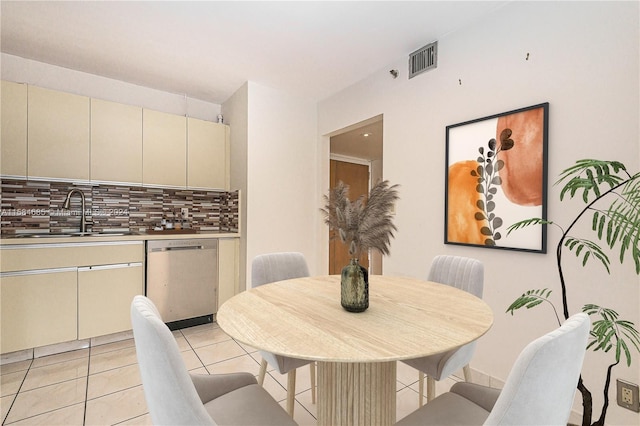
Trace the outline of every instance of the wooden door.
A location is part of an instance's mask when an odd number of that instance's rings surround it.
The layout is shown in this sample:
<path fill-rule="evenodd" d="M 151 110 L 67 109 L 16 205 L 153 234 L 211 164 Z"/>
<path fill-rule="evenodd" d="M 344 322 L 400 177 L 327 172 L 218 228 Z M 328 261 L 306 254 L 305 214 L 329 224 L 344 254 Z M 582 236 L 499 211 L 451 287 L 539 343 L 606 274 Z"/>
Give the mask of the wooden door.
<path fill-rule="evenodd" d="M 352 202 L 362 195 L 367 196 L 369 188 L 369 166 L 358 164 L 334 160 L 330 160 L 330 187 L 333 188 L 341 181 L 349 186 L 349 197 Z M 335 231 L 331 231 L 329 243 L 329 274 L 340 274 L 343 267 L 349 263 L 348 247 L 340 241 L 339 237 L 335 236 Z M 359 263 L 366 268 L 370 267 L 368 257 L 364 253 L 359 259 Z"/>

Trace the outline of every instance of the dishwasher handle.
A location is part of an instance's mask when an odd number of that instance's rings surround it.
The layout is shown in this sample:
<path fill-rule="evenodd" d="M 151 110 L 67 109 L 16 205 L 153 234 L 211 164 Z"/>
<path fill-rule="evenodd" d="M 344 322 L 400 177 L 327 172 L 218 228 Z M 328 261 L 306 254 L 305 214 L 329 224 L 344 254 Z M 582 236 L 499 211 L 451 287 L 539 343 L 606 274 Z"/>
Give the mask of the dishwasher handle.
<path fill-rule="evenodd" d="M 201 245 L 198 246 L 186 246 L 164 247 L 151 248 L 150 252 L 160 252 L 168 251 L 189 250 L 201 250 L 205 249 L 205 247 Z"/>
<path fill-rule="evenodd" d="M 195 239 L 163 240 L 147 241 L 147 253 L 158 253 L 171 251 L 194 250 L 217 250 L 218 246 L 218 239 L 209 239 L 197 238 Z"/>

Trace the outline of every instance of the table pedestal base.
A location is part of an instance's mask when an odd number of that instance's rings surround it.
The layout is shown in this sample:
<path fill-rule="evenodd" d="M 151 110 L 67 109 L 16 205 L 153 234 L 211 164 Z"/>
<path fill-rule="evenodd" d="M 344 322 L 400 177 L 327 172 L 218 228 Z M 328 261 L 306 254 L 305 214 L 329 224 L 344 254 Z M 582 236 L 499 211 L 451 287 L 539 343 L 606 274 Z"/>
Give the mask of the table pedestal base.
<path fill-rule="evenodd" d="M 396 361 L 376 363 L 356 363 L 318 362 L 318 377 L 317 410 L 318 425 L 338 426 L 367 425 L 393 425 L 396 420 Z"/>

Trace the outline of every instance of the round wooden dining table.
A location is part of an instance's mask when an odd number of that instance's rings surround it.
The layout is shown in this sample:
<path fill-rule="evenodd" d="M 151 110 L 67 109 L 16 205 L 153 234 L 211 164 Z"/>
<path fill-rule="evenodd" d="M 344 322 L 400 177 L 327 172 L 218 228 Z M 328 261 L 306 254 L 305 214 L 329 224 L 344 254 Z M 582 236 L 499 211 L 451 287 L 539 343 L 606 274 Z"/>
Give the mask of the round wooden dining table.
<path fill-rule="evenodd" d="M 393 425 L 396 421 L 396 361 L 422 357 L 448 351 L 476 340 L 489 330 L 493 322 L 493 313 L 484 301 L 466 292 L 450 286 L 408 277 L 369 275 L 369 309 L 360 313 L 349 313 L 340 306 L 340 275 L 294 278 L 261 286 L 243 292 L 226 301 L 217 311 L 217 322 L 228 335 L 242 343 L 258 349 L 289 357 L 318 361 L 318 378 L 317 419 L 319 425 Z"/>

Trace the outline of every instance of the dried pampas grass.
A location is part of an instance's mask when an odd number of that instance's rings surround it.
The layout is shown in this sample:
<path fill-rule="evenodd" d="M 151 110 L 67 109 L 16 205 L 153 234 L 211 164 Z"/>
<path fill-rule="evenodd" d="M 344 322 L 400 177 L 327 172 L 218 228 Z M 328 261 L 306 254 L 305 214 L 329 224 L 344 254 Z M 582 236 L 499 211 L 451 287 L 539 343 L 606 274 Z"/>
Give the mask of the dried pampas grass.
<path fill-rule="evenodd" d="M 391 212 L 394 204 L 399 198 L 397 189 L 398 185 L 391 185 L 385 180 L 375 185 L 371 190 L 367 202 L 363 195 L 353 202 L 348 199 L 348 186 L 341 182 L 324 197 L 325 207 L 321 210 L 325 217 L 325 222 L 331 230 L 336 230 L 336 233 L 342 242 L 349 246 L 349 256 L 356 257 L 370 249 L 375 249 L 386 255 L 390 253 L 389 249 L 390 239 L 394 236 L 393 232 L 398 230 L 392 220 L 393 216 Z"/>

